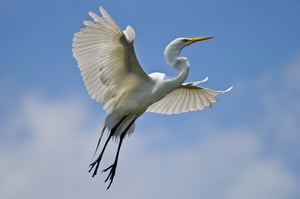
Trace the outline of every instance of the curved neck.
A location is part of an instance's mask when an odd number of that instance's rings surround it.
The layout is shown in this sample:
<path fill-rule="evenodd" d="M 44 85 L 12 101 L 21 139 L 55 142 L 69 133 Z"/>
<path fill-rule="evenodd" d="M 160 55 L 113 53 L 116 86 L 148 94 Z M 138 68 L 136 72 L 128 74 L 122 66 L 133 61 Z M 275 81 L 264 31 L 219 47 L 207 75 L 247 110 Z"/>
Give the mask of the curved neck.
<path fill-rule="evenodd" d="M 173 89 L 179 86 L 184 82 L 188 75 L 190 66 L 187 58 L 180 55 L 181 51 L 186 45 L 187 44 L 183 43 L 181 38 L 178 38 L 169 43 L 165 49 L 164 53 L 167 64 L 174 68 L 175 69 L 179 72 L 177 76 L 169 79 L 166 81 L 168 86 Z"/>
<path fill-rule="evenodd" d="M 184 82 L 188 75 L 189 71 L 189 66 L 187 65 L 183 65 L 180 67 L 175 68 L 179 71 L 178 75 L 169 79 L 166 79 L 165 82 L 165 87 L 169 89 L 167 90 L 171 90 L 170 91 L 176 88 L 182 84 Z"/>
<path fill-rule="evenodd" d="M 177 58 L 179 57 L 181 52 L 182 48 L 178 48 L 177 46 L 171 45 L 173 43 L 169 44 L 166 48 L 164 52 L 165 58 L 166 61 L 168 65 L 173 66 L 174 66 L 176 59 Z"/>
<path fill-rule="evenodd" d="M 186 79 L 189 73 L 189 71 L 190 67 L 187 65 L 181 65 L 180 67 L 176 68 L 179 72 L 178 75 L 170 79 L 172 82 L 176 82 L 179 85 L 181 85 Z"/>

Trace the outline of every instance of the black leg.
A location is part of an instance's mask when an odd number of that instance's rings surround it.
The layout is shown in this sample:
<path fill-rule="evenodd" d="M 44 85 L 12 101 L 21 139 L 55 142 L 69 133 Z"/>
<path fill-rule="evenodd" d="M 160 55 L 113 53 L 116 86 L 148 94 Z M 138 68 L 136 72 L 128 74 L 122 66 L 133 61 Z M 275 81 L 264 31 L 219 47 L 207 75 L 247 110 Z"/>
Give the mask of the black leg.
<path fill-rule="evenodd" d="M 107 182 L 109 178 L 110 181 L 108 186 L 107 189 L 109 189 L 113 181 L 116 171 L 116 169 L 118 161 L 119 153 L 123 140 L 124 136 L 125 138 L 125 133 L 123 136 L 120 136 L 120 140 L 118 146 L 117 153 L 113 164 L 107 168 L 102 171 L 102 172 L 106 172 L 106 171 L 110 170 L 110 171 L 106 179 L 105 178 L 105 182 Z"/>
<path fill-rule="evenodd" d="M 97 173 L 97 171 L 101 160 L 107 145 L 113 134 L 111 132 L 110 134 L 106 141 L 102 150 L 100 154 L 96 160 L 90 164 L 90 168 L 89 171 L 90 173 L 96 164 L 96 166 L 92 176 L 93 178 Z"/>
<path fill-rule="evenodd" d="M 105 143 L 101 152 L 96 160 L 90 164 L 90 168 L 89 171 L 90 173 L 95 166 L 95 169 L 92 176 L 93 178 L 97 173 L 98 168 L 103 155 L 108 143 L 113 135 L 114 135 L 115 131 L 117 128 L 122 122 L 126 117 L 125 115 L 118 123 L 115 127 L 112 128 L 108 138 L 107 139 Z M 99 143 L 98 144 L 99 146 Z M 97 147 L 98 149 L 98 146 Z"/>
<path fill-rule="evenodd" d="M 105 181 L 106 183 L 109 179 L 110 180 L 109 184 L 107 188 L 108 189 L 109 189 L 113 181 L 115 175 L 118 162 L 118 159 L 121 146 L 124 138 L 127 132 L 134 122 L 136 120 L 133 120 L 122 133 L 121 133 L 119 142 L 117 151 L 114 162 L 113 164 L 102 171 L 102 172 L 106 172 L 106 171 L 110 170 L 110 171 Z"/>

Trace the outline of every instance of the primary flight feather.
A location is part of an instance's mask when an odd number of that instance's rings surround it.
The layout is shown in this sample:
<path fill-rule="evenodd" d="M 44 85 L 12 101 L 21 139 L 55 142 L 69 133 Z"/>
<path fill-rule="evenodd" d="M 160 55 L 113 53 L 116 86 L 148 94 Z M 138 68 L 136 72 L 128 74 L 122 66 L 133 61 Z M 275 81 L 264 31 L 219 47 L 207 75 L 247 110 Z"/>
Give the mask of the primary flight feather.
<path fill-rule="evenodd" d="M 193 43 L 213 38 L 212 36 L 192 38 L 178 38 L 172 41 L 166 48 L 164 53 L 167 63 L 176 70 L 178 71 L 178 75 L 169 79 L 162 73 L 158 73 L 146 74 L 140 65 L 135 54 L 133 43 L 135 38 L 135 32 L 133 28 L 129 26 L 123 31 L 120 28 L 108 13 L 101 6 L 99 9 L 102 17 L 92 12 L 88 12 L 94 21 L 84 21 L 84 25 L 79 32 L 74 34 L 73 43 L 73 55 L 77 61 L 85 85 L 90 96 L 99 103 L 105 103 L 104 108 L 107 115 L 104 124 L 97 146 L 96 152 L 98 148 L 105 130 L 109 132 L 108 136 L 99 155 L 90 165 L 90 173 L 94 168 L 93 177 L 97 174 L 99 165 L 107 145 L 112 138 L 118 138 L 118 146 L 114 163 L 102 171 L 110 171 L 105 181 L 109 181 L 107 189 L 109 189 L 113 181 L 115 175 L 118 162 L 119 153 L 124 137 L 134 131 L 135 120 L 145 112 L 153 112 L 165 114 L 176 114 L 191 111 L 202 110 L 206 107 L 211 106 L 211 103 L 216 102 L 216 96 L 229 91 L 232 87 L 224 91 L 218 91 L 196 86 L 201 83 L 207 80 L 188 83 L 183 83 L 188 75 L 190 66 L 187 58 L 180 55 L 181 50 L 185 47 Z"/>

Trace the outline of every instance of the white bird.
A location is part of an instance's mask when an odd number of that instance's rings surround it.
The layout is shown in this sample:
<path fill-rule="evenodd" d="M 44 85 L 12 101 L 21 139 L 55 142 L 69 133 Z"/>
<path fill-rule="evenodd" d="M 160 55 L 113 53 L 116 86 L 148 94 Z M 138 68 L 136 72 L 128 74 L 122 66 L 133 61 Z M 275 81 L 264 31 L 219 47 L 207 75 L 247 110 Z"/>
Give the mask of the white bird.
<path fill-rule="evenodd" d="M 185 47 L 193 43 L 213 38 L 212 36 L 189 38 L 178 38 L 169 43 L 165 49 L 164 53 L 167 64 L 178 71 L 178 75 L 168 79 L 165 74 L 156 72 L 148 75 L 144 72 L 137 59 L 133 45 L 135 37 L 135 30 L 129 25 L 123 32 L 109 14 L 100 6 L 101 17 L 92 12 L 88 12 L 94 21 L 84 21 L 84 25 L 78 32 L 74 34 L 73 43 L 73 55 L 77 61 L 85 85 L 90 96 L 99 103 L 105 103 L 104 109 L 105 109 L 107 116 L 96 148 L 96 152 L 106 129 L 109 133 L 102 150 L 97 159 L 90 164 L 89 173 L 94 169 L 92 176 L 96 176 L 101 159 L 109 141 L 113 138 L 118 138 L 118 146 L 115 159 L 112 165 L 103 170 L 103 172 L 110 171 L 105 181 L 109 181 L 107 189 L 109 189 L 116 173 L 120 148 L 125 135 L 128 135 L 134 131 L 135 124 L 135 120 L 145 112 L 153 112 L 165 114 L 176 114 L 191 111 L 202 110 L 206 107 L 211 106 L 211 103 L 216 102 L 216 96 L 229 91 L 232 87 L 224 91 L 218 91 L 196 86 L 198 84 L 204 82 L 207 78 L 202 81 L 187 83 L 183 83 L 188 75 L 190 67 L 188 59 L 180 55 L 181 50 Z"/>

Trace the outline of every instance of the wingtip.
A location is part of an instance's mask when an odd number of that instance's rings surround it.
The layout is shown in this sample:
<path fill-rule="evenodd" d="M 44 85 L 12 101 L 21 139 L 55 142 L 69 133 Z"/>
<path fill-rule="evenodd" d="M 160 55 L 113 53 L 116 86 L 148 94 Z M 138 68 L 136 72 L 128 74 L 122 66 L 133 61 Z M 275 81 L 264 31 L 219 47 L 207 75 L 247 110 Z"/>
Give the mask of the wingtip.
<path fill-rule="evenodd" d="M 107 12 L 102 6 L 99 6 L 99 10 L 103 17 L 106 17 L 104 16 L 108 13 Z"/>
<path fill-rule="evenodd" d="M 193 82 L 193 86 L 194 84 L 195 86 L 199 84 L 204 83 L 208 81 L 208 77 L 203 78 L 205 79 L 195 82 Z"/>
<path fill-rule="evenodd" d="M 205 77 L 202 81 L 201 79 L 201 83 L 207 82 L 208 81 L 208 77 Z"/>
<path fill-rule="evenodd" d="M 234 86 L 232 86 L 230 87 L 224 91 L 220 91 L 221 95 L 222 94 L 226 93 L 232 90 Z"/>

